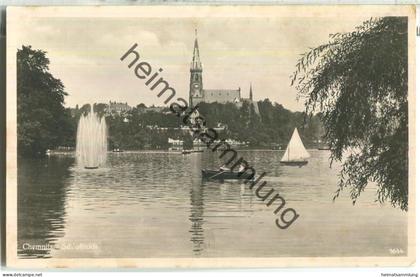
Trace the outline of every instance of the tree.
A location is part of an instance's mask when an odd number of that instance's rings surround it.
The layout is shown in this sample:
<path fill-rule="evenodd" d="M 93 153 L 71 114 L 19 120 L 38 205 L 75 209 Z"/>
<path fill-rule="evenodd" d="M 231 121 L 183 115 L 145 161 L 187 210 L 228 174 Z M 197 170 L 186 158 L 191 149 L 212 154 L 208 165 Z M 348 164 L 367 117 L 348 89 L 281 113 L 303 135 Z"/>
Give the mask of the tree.
<path fill-rule="evenodd" d="M 329 42 L 310 50 L 299 59 L 296 70 L 292 76 L 292 84 L 297 88 L 299 97 L 305 101 L 306 114 L 310 116 L 318 111 L 325 128 L 325 139 L 331 148 L 331 161 L 343 161 L 335 199 L 345 187 L 349 187 L 353 204 L 370 181 L 377 184 L 377 197 L 380 202 L 389 201 L 393 206 L 408 210 L 408 78 L 407 17 L 384 17 L 367 21 L 350 33 L 335 34 L 330 36 Z"/>
<path fill-rule="evenodd" d="M 64 109 L 64 98 L 67 94 L 62 83 L 59 79 L 53 77 L 49 70 L 49 60 L 46 56 L 46 52 L 39 50 L 34 50 L 29 46 L 23 46 L 17 52 L 17 116 L 18 148 L 18 154 L 22 156 L 40 156 L 45 155 L 45 151 L 61 144 L 70 133 L 74 132 L 70 118 L 70 113 Z"/>

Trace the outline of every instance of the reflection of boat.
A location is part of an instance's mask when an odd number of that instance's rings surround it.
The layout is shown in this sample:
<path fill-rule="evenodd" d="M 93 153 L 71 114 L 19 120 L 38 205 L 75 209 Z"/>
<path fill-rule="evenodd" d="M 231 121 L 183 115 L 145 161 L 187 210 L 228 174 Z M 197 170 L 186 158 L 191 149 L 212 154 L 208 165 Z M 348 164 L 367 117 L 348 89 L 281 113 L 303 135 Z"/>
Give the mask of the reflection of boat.
<path fill-rule="evenodd" d="M 309 163 L 308 162 L 307 160 L 303 160 L 301 161 L 280 161 L 280 164 L 290 166 L 297 166 L 301 167 Z"/>
<path fill-rule="evenodd" d="M 309 162 L 307 160 L 310 156 L 310 155 L 306 150 L 302 142 L 297 129 L 295 128 L 286 150 L 280 162 L 282 165 L 293 166 L 298 166 L 300 167 L 305 165 Z"/>
<path fill-rule="evenodd" d="M 182 152 L 181 153 L 185 155 L 185 154 L 189 154 L 192 152 L 188 150 L 182 150 Z"/>
<path fill-rule="evenodd" d="M 83 168 L 88 169 L 96 169 L 99 167 L 97 166 L 86 166 Z"/>
<path fill-rule="evenodd" d="M 245 172 L 239 175 L 239 172 L 229 171 L 208 170 L 207 170 L 202 170 L 202 177 L 203 179 L 216 180 L 236 179 L 252 179 L 252 174 L 248 173 Z"/>

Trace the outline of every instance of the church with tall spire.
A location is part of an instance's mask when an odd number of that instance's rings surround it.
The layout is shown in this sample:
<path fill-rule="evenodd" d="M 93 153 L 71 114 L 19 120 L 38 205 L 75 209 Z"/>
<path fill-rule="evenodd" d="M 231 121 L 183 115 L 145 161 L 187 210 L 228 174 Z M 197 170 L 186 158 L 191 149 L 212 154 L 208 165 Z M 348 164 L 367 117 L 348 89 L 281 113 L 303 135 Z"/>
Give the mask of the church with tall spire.
<path fill-rule="evenodd" d="M 193 56 L 190 68 L 190 82 L 189 101 L 190 106 L 194 106 L 200 103 L 213 103 L 215 102 L 224 104 L 229 103 L 235 103 L 239 108 L 245 102 L 253 104 L 255 111 L 259 113 L 257 102 L 254 102 L 253 99 L 252 84 L 250 85 L 249 98 L 241 98 L 241 88 L 239 87 L 236 89 L 204 89 L 203 84 L 203 69 L 202 64 L 200 59 L 200 55 L 197 34 L 197 29 L 195 32 L 195 39 L 194 43 Z"/>

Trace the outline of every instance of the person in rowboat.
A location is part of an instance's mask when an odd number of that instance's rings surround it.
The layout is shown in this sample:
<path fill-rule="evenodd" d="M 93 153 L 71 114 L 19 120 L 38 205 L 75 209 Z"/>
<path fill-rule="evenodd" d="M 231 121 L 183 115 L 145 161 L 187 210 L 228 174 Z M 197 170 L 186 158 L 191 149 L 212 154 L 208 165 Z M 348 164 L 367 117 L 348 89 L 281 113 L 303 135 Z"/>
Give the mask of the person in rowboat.
<path fill-rule="evenodd" d="M 245 171 L 246 167 L 245 168 L 244 163 L 241 163 L 239 167 L 238 172 L 242 172 L 241 173 Z"/>
<path fill-rule="evenodd" d="M 231 171 L 231 168 L 227 167 L 226 163 L 223 164 L 223 165 L 219 167 L 219 170 L 222 171 Z"/>

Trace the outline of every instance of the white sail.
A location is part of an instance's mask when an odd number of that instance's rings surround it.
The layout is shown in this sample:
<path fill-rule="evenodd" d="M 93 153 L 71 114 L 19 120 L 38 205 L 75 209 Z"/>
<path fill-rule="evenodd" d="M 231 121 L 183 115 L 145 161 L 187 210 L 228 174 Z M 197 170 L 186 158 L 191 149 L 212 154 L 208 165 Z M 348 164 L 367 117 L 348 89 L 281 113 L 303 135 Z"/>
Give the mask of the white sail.
<path fill-rule="evenodd" d="M 302 161 L 310 157 L 310 155 L 305 148 L 302 142 L 298 132 L 297 128 L 295 128 L 286 150 L 281 160 L 282 161 Z"/>

